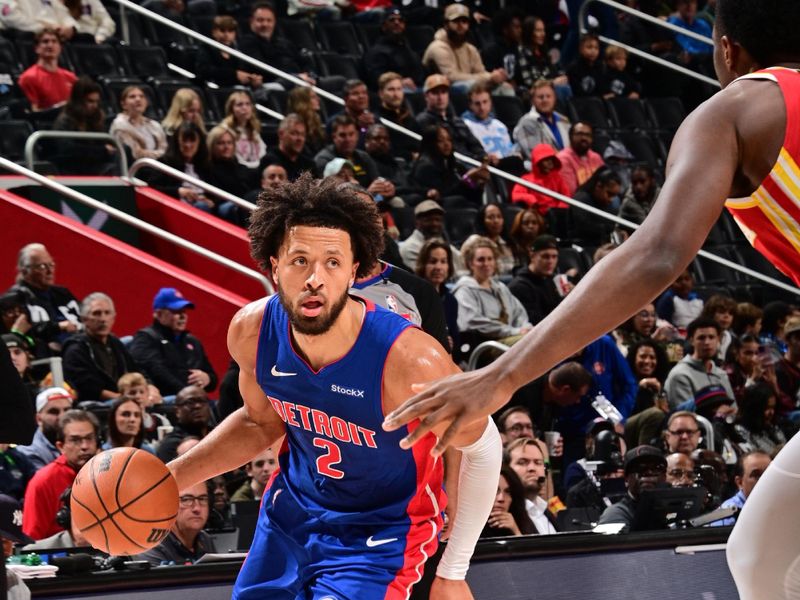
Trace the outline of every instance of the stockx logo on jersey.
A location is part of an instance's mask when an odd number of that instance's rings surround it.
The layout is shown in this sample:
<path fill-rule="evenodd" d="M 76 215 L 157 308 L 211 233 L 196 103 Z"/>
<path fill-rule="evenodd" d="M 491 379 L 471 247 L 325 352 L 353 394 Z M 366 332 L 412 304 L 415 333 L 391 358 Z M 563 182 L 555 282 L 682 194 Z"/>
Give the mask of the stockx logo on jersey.
<path fill-rule="evenodd" d="M 356 398 L 364 398 L 365 391 L 360 389 L 350 388 L 345 387 L 334 384 L 332 384 L 330 390 L 332 392 Z"/>

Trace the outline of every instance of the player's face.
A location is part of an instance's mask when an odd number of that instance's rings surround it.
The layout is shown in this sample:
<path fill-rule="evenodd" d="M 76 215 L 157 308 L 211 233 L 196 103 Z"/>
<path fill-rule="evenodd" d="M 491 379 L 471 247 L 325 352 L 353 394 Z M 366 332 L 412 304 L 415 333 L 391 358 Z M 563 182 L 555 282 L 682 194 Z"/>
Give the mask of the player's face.
<path fill-rule="evenodd" d="M 142 412 L 139 404 L 134 401 L 123 403 L 116 412 L 115 419 L 117 428 L 122 435 L 127 436 L 135 436 L 140 431 L 142 422 Z"/>
<path fill-rule="evenodd" d="M 508 512 L 511 502 L 511 492 L 510 487 L 505 477 L 501 473 L 499 480 L 496 496 L 492 510 L 497 511 Z"/>
<path fill-rule="evenodd" d="M 84 421 L 73 421 L 65 425 L 63 432 L 64 442 L 57 442 L 57 446 L 64 456 L 69 465 L 78 470 L 96 454 L 97 450 L 97 439 L 95 430 L 91 422 Z"/>
<path fill-rule="evenodd" d="M 323 227 L 297 226 L 289 229 L 277 258 L 271 258 L 273 276 L 278 289 L 281 302 L 287 312 L 295 332 L 306 335 L 321 335 L 332 327 L 347 303 L 348 291 L 354 280 L 358 264 L 354 262 L 350 235 L 342 230 Z"/>

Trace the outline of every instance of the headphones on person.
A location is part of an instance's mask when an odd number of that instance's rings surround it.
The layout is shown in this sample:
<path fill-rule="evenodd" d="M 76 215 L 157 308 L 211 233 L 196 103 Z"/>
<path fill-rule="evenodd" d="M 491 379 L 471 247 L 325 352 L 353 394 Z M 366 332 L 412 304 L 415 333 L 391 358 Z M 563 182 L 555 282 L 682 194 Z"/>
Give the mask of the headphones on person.
<path fill-rule="evenodd" d="M 70 507 L 71 495 L 71 487 L 67 487 L 61 494 L 59 498 L 61 505 L 55 516 L 55 522 L 65 530 L 69 531 L 71 528 L 71 511 Z"/>

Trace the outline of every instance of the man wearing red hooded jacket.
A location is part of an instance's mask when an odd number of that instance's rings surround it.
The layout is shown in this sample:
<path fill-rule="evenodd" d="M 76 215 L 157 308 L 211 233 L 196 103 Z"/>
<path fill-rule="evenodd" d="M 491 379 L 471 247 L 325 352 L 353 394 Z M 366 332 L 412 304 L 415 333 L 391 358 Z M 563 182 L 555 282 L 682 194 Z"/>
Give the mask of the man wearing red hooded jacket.
<path fill-rule="evenodd" d="M 531 172 L 523 175 L 522 179 L 567 196 L 571 196 L 561 174 L 561 163 L 552 146 L 543 143 L 535 146 L 531 153 Z M 512 202 L 525 204 L 527 207 L 536 209 L 540 214 L 545 215 L 552 208 L 568 208 L 567 204 L 544 194 L 519 184 L 515 184 L 511 193 Z"/>

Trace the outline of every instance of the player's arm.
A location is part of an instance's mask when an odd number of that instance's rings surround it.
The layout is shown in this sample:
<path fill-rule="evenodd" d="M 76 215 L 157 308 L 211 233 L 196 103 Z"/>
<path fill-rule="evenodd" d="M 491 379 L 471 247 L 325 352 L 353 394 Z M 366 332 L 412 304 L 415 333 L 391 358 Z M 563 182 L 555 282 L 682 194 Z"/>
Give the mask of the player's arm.
<path fill-rule="evenodd" d="M 487 417 L 482 417 L 467 426 L 453 438 L 455 448 L 461 452 L 458 476 L 456 513 L 449 531 L 448 545 L 438 567 L 436 580 L 431 590 L 431 598 L 471 598 L 464 580 L 475 545 L 488 518 L 494 501 L 502 458 L 502 444 L 495 423 Z M 384 387 L 385 409 L 391 410 L 410 395 L 413 383 L 430 381 L 459 371 L 449 356 L 433 338 L 418 329 L 410 328 L 404 332 L 387 357 L 386 373 L 390 376 L 385 379 Z M 438 436 L 446 427 L 442 424 L 432 430 Z"/>
<path fill-rule="evenodd" d="M 243 407 L 234 412 L 213 429 L 204 439 L 187 453 L 170 462 L 168 466 L 177 480 L 179 489 L 184 489 L 215 476 L 240 467 L 283 435 L 285 431 L 284 425 L 255 379 L 256 356 L 259 326 L 264 307 L 265 300 L 260 300 L 241 309 L 234 317 L 228 330 L 228 349 L 240 367 L 239 385 L 244 403 Z"/>
<path fill-rule="evenodd" d="M 444 423 L 450 425 L 433 452 L 439 454 L 465 426 L 500 409 L 518 388 L 542 375 L 550 368 L 623 322 L 667 287 L 694 257 L 720 213 L 736 176 L 741 146 L 733 120 L 739 106 L 731 106 L 724 92 L 706 103 L 686 119 L 676 135 L 668 160 L 668 176 L 653 210 L 639 229 L 622 245 L 591 270 L 555 310 L 500 358 L 482 369 L 447 378 L 432 385 L 415 387 L 417 394 L 387 418 L 384 428 L 391 430 L 420 417 L 422 423 L 403 443 L 404 447 L 415 443 L 428 431 Z"/>

